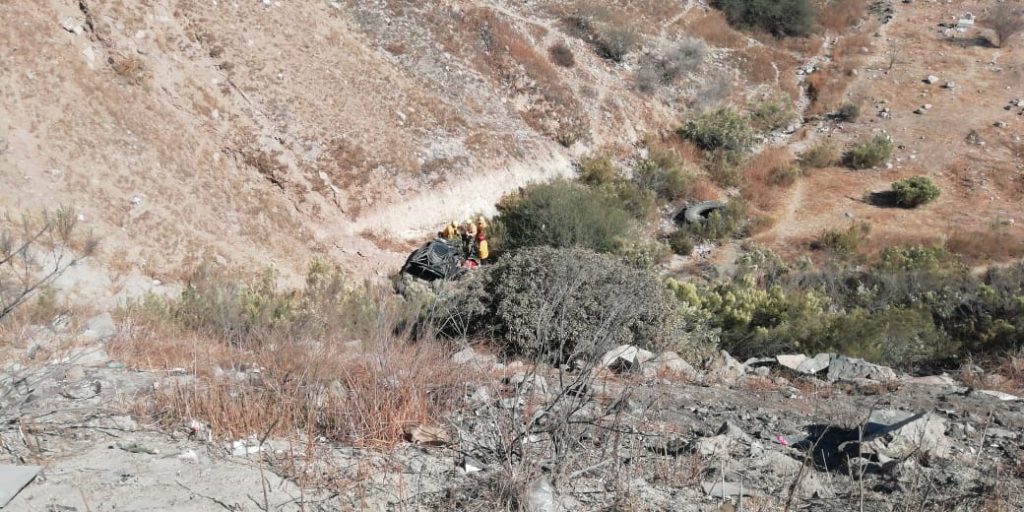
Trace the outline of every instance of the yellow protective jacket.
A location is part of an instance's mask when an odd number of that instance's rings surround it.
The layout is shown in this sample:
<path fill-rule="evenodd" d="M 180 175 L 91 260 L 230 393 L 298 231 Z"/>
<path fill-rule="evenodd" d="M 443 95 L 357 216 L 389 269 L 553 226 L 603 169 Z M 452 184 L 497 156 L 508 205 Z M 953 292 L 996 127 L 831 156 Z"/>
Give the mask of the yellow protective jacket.
<path fill-rule="evenodd" d="M 485 238 L 478 241 L 478 253 L 480 260 L 487 260 L 489 256 L 489 249 L 488 242 Z"/>

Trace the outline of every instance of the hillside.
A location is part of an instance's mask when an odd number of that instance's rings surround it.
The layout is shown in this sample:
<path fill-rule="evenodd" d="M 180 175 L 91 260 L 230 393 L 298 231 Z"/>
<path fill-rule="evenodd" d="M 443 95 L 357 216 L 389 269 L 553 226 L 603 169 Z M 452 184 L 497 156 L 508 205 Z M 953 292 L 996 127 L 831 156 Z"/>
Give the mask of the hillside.
<path fill-rule="evenodd" d="M 12 510 L 458 510 L 894 511 L 921 510 L 1007 512 L 1024 508 L 1024 7 L 1019 0 L 612 0 L 0 0 L 0 405 L 0 507 Z M 480 217 L 483 232 L 450 242 L 451 255 L 491 248 L 479 266 L 455 256 L 449 278 L 427 281 L 399 271 L 408 255 L 450 222 Z"/>

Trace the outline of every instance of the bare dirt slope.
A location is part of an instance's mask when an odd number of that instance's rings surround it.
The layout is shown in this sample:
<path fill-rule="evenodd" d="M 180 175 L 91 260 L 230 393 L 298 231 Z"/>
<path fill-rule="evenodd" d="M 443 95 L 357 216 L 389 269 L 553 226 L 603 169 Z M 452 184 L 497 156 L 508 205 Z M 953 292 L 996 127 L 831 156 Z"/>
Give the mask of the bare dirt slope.
<path fill-rule="evenodd" d="M 977 261 L 1018 257 L 1024 232 L 1020 225 L 1024 192 L 1024 108 L 1016 103 L 1024 97 L 1024 49 L 1018 41 L 994 49 L 982 37 L 982 29 L 958 31 L 943 27 L 971 12 L 984 14 L 989 4 L 980 2 L 915 2 L 897 5 L 892 21 L 866 33 L 849 51 L 855 52 L 857 65 L 843 79 L 848 83 L 844 98 L 862 106 L 862 114 L 856 123 L 838 123 L 824 118 L 810 123 L 814 139 L 831 138 L 846 146 L 877 134 L 888 134 L 898 147 L 887 167 L 874 170 L 825 169 L 809 174 L 778 210 L 776 228 L 761 239 L 786 252 L 806 250 L 806 243 L 825 229 L 861 221 L 870 222 L 876 246 L 910 243 L 952 242 Z M 912 175 L 929 175 L 944 192 L 934 204 L 912 210 L 880 206 L 864 199 L 871 193 L 887 191 L 892 182 Z M 998 251 L 984 245 L 995 239 L 1009 251 Z M 930 75 L 939 79 L 934 83 L 925 82 Z"/>
<path fill-rule="evenodd" d="M 391 250 L 421 238 L 445 221 L 490 209 L 501 194 L 522 184 L 570 172 L 570 151 L 557 142 L 576 143 L 574 151 L 607 141 L 624 142 L 676 122 L 675 100 L 651 101 L 634 90 L 628 68 L 599 58 L 583 41 L 565 36 L 555 5 L 524 6 L 495 1 L 405 2 L 320 1 L 316 2 L 255 2 L 39 0 L 0 3 L 2 68 L 0 75 L 0 173 L 5 183 L 0 204 L 10 217 L 72 203 L 105 243 L 100 260 L 112 273 L 133 272 L 164 279 L 204 258 L 235 264 L 276 265 L 288 277 L 315 254 L 325 254 L 366 275 L 394 269 L 401 256 Z M 546 48 L 564 40 L 577 57 L 572 69 L 551 64 Z M 670 36 L 653 24 L 647 40 L 656 47 Z M 686 12 L 689 2 L 658 8 L 676 17 Z"/>

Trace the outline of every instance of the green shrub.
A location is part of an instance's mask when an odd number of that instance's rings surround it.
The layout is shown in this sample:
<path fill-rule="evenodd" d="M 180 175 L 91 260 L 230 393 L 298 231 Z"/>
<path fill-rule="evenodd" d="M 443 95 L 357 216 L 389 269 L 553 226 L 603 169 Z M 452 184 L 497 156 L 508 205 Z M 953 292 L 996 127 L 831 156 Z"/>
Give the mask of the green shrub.
<path fill-rule="evenodd" d="M 767 133 L 787 128 L 798 118 L 798 114 L 795 109 L 793 103 L 788 96 L 782 95 L 777 95 L 758 103 L 753 106 L 750 117 L 750 121 L 754 128 L 763 133 Z"/>
<path fill-rule="evenodd" d="M 817 18 L 817 13 L 810 0 L 717 0 L 712 4 L 723 11 L 730 23 L 743 28 L 755 28 L 767 31 L 777 36 L 807 36 L 814 30 Z"/>
<path fill-rule="evenodd" d="M 827 329 L 821 333 L 815 345 L 807 348 L 815 352 L 832 351 L 886 365 L 901 367 L 911 367 L 919 363 L 952 357 L 956 355 L 956 344 L 936 326 L 930 313 L 926 310 L 914 308 L 896 308 L 873 312 L 857 309 L 835 317 Z"/>
<path fill-rule="evenodd" d="M 639 188 L 652 190 L 661 199 L 671 201 L 684 197 L 689 191 L 694 179 L 693 173 L 685 167 L 685 163 L 675 150 L 662 148 L 649 148 L 648 157 L 637 162 L 633 168 L 633 180 Z"/>
<path fill-rule="evenodd" d="M 374 300 L 368 297 L 363 289 L 351 285 L 339 267 L 323 260 L 314 260 L 309 267 L 304 288 L 300 291 L 281 291 L 276 288 L 277 275 L 269 269 L 252 278 L 239 272 L 204 264 L 193 273 L 178 299 L 147 297 L 142 306 L 141 313 L 149 319 L 169 322 L 183 329 L 205 333 L 233 345 L 263 344 L 277 336 L 318 338 L 330 333 L 360 336 L 369 333 L 376 327 L 379 311 Z"/>
<path fill-rule="evenodd" d="M 891 272 L 936 272 L 960 274 L 967 270 L 960 257 L 941 247 L 932 247 L 915 245 L 903 247 L 887 247 L 881 252 L 880 259 L 876 267 L 880 270 Z"/>
<path fill-rule="evenodd" d="M 564 362 L 580 357 L 595 357 L 618 344 L 629 344 L 657 351 L 672 346 L 679 341 L 681 322 L 677 303 L 652 272 L 627 265 L 617 258 L 581 249 L 559 249 L 539 247 L 524 250 L 484 270 L 486 277 L 476 277 L 462 286 L 460 292 L 477 298 L 461 302 L 476 329 L 486 329 L 499 335 L 505 353 L 546 362 Z"/>
<path fill-rule="evenodd" d="M 939 187 L 934 184 L 930 178 L 923 176 L 915 176 L 892 183 L 892 188 L 896 195 L 896 200 L 899 205 L 906 208 L 913 208 L 930 202 L 938 198 L 941 194 Z"/>
<path fill-rule="evenodd" d="M 827 229 L 811 244 L 811 248 L 815 250 L 826 251 L 837 257 L 844 258 L 849 258 L 858 254 L 859 248 L 870 232 L 870 225 L 862 222 L 851 226 L 845 230 L 831 229 Z"/>
<path fill-rule="evenodd" d="M 668 240 L 669 246 L 674 254 L 682 256 L 687 256 L 691 255 L 694 249 L 695 245 L 692 234 L 688 231 L 684 229 L 677 229 L 669 236 Z"/>
<path fill-rule="evenodd" d="M 841 158 L 839 147 L 830 139 L 825 139 L 816 143 L 810 148 L 799 156 L 798 160 L 801 166 L 805 168 L 824 168 L 833 166 L 839 163 Z"/>
<path fill-rule="evenodd" d="M 859 117 L 861 112 L 859 105 L 848 102 L 841 105 L 833 115 L 835 119 L 841 122 L 855 122 Z"/>
<path fill-rule="evenodd" d="M 615 164 L 609 157 L 602 155 L 597 155 L 584 158 L 579 161 L 576 166 L 579 179 L 586 184 L 594 186 L 598 186 L 614 182 L 619 178 L 619 172 Z"/>
<path fill-rule="evenodd" d="M 617 204 L 637 220 L 644 221 L 650 221 L 656 213 L 658 199 L 654 190 L 640 187 L 632 180 L 620 180 L 598 187 L 598 191 L 609 196 L 613 202 Z"/>
<path fill-rule="evenodd" d="M 710 151 L 724 150 L 743 154 L 750 150 L 753 143 L 753 135 L 748 120 L 743 116 L 730 108 L 723 108 L 703 114 L 697 118 L 689 121 L 679 130 L 679 134 L 683 137 L 690 140 L 702 149 Z"/>
<path fill-rule="evenodd" d="M 521 194 L 506 197 L 499 206 L 500 214 L 496 219 L 504 233 L 502 250 L 511 251 L 526 247 L 547 246 L 559 248 L 576 247 L 588 248 L 597 252 L 615 252 L 623 241 L 630 238 L 634 221 L 619 200 L 607 194 L 567 181 L 555 181 L 547 183 L 528 186 Z"/>
<path fill-rule="evenodd" d="M 887 137 L 883 135 L 878 135 L 868 140 L 862 141 L 848 150 L 844 156 L 844 161 L 846 165 L 853 169 L 868 169 L 879 166 L 885 163 L 890 157 L 894 148 L 892 141 Z"/>
<path fill-rule="evenodd" d="M 667 262 L 671 256 L 672 252 L 671 248 L 666 244 L 656 240 L 644 238 L 638 238 L 622 243 L 616 254 L 620 260 L 629 266 L 640 269 L 654 269 L 659 265 Z"/>

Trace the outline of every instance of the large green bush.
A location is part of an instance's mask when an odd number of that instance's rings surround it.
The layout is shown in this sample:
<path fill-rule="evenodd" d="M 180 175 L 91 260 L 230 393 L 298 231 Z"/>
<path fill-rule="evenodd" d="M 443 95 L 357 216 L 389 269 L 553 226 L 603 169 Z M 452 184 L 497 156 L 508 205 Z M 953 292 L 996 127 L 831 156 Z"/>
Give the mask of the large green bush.
<path fill-rule="evenodd" d="M 892 141 L 884 135 L 876 135 L 875 137 L 858 143 L 847 151 L 844 156 L 844 161 L 846 165 L 853 169 L 868 169 L 879 166 L 885 163 L 890 157 L 894 148 Z"/>
<path fill-rule="evenodd" d="M 753 134 L 748 120 L 744 116 L 729 108 L 723 108 L 709 112 L 689 121 L 679 130 L 679 134 L 685 138 L 690 140 L 703 149 L 709 151 L 724 150 L 732 152 L 744 153 L 750 150 L 753 143 Z"/>
<path fill-rule="evenodd" d="M 615 252 L 623 241 L 630 239 L 634 230 L 634 220 L 616 197 L 569 181 L 555 181 L 547 183 L 528 186 L 522 193 L 503 199 L 496 222 L 500 224 L 503 235 L 501 250 L 507 251 L 536 246 L 547 246 L 559 248 L 582 247 L 598 252 Z"/>
<path fill-rule="evenodd" d="M 629 344 L 653 350 L 676 346 L 686 336 L 678 304 L 653 272 L 627 265 L 614 256 L 602 255 L 583 249 L 559 249 L 540 247 L 523 250 L 483 271 L 487 276 L 475 276 L 461 287 L 460 309 L 476 331 L 485 330 L 499 337 L 506 353 L 548 362 L 561 362 L 580 357 L 594 357 L 617 345 Z"/>
<path fill-rule="evenodd" d="M 777 36 L 807 36 L 814 30 L 817 19 L 817 13 L 810 0 L 715 0 L 714 5 L 723 11 L 730 23 L 743 28 L 757 28 L 771 33 Z"/>
<path fill-rule="evenodd" d="M 938 198 L 941 194 L 939 187 L 934 184 L 930 178 L 923 176 L 915 176 L 892 183 L 892 188 L 896 196 L 896 200 L 899 205 L 906 208 L 913 208 L 930 202 Z"/>

